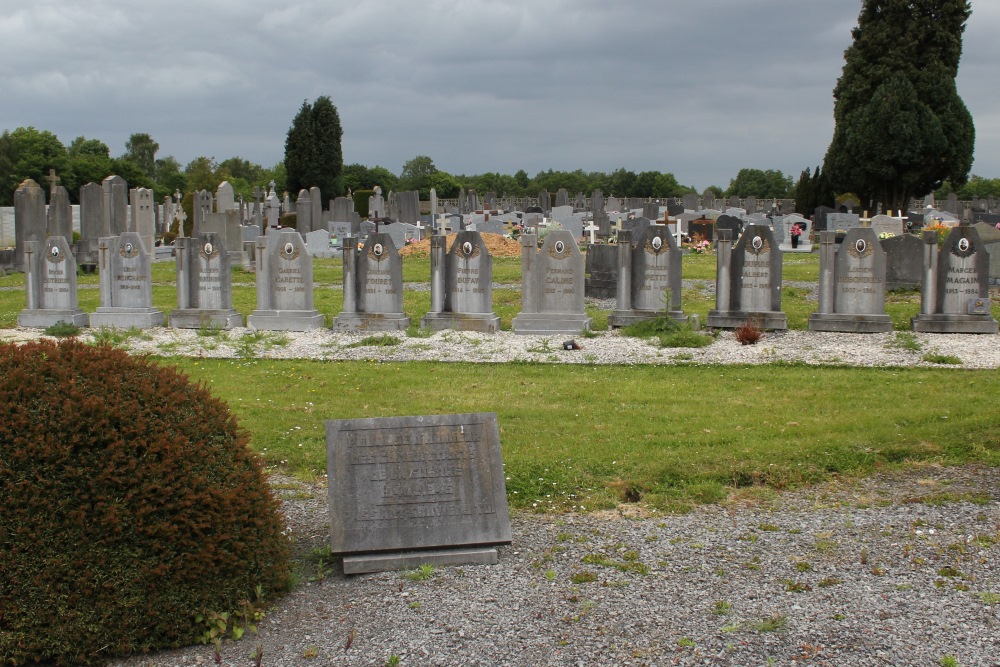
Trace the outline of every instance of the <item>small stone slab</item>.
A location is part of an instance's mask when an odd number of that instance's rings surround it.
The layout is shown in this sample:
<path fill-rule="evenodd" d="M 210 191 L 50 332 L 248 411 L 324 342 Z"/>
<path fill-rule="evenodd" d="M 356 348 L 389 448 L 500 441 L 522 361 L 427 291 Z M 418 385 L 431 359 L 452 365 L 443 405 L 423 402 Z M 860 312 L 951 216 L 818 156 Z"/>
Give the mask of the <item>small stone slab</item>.
<path fill-rule="evenodd" d="M 511 533 L 496 413 L 459 414 L 338 420 L 327 420 L 326 425 L 332 553 L 348 555 L 487 546 L 511 543 Z"/>
<path fill-rule="evenodd" d="M 475 548 L 469 549 L 431 550 L 413 552 L 349 556 L 343 557 L 343 566 L 345 575 L 414 569 L 426 564 L 432 564 L 438 566 L 467 565 L 494 565 L 498 563 L 498 554 L 496 548 Z"/>

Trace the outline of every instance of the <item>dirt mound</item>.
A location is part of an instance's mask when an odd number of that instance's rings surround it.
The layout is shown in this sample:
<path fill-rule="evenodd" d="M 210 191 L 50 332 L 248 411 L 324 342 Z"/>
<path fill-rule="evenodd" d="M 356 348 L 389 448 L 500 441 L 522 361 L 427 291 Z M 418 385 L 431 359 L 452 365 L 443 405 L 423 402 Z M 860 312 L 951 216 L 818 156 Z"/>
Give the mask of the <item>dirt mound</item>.
<path fill-rule="evenodd" d="M 519 240 L 507 238 L 499 234 L 482 233 L 483 242 L 492 257 L 516 257 L 521 255 L 521 246 Z M 431 243 L 429 238 L 403 247 L 399 252 L 401 256 L 407 256 L 424 257 L 429 256 Z M 457 236 L 456 234 L 447 234 L 447 247 L 449 251 Z"/>

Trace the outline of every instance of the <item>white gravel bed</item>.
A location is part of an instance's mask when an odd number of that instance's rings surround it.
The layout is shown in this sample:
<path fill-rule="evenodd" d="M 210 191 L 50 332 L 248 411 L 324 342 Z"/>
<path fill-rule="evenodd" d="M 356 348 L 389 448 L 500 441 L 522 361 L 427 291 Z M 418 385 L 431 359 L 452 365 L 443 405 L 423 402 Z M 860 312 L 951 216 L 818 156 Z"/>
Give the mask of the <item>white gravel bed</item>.
<path fill-rule="evenodd" d="M 1000 599 L 1000 471 L 978 467 L 946 468 L 926 467 L 900 475 L 829 484 L 751 504 L 734 500 L 679 516 L 635 519 L 632 509 L 589 515 L 513 514 L 513 544 L 501 548 L 499 565 L 437 568 L 426 581 L 394 573 L 345 577 L 337 567 L 308 577 L 268 612 L 256 635 L 223 646 L 222 664 L 254 664 L 246 657 L 261 645 L 264 665 L 387 665 L 397 655 L 399 665 L 491 666 L 576 665 L 940 665 L 950 655 L 962 666 L 997 664 Z M 301 557 L 328 539 L 325 487 L 275 479 Z M 117 667 L 215 664 L 212 647 L 197 646 L 114 662 Z"/>
<path fill-rule="evenodd" d="M 207 336 L 198 331 L 155 327 L 125 341 L 129 350 L 138 354 L 216 358 L 247 356 L 274 359 L 299 359 L 397 361 L 431 361 L 481 363 L 526 362 L 588 364 L 749 364 L 784 363 L 892 367 L 912 366 L 991 369 L 1000 367 L 1000 335 L 906 333 L 919 345 L 919 351 L 901 348 L 898 332 L 879 334 L 850 334 L 796 330 L 767 333 L 754 345 L 741 345 L 730 331 L 721 332 L 713 343 L 704 348 L 659 348 L 657 344 L 621 335 L 618 331 L 599 332 L 590 336 L 521 336 L 505 330 L 494 334 L 444 331 L 425 337 L 408 337 L 405 331 L 388 333 L 399 341 L 393 345 L 362 345 L 363 339 L 375 333 L 338 333 L 326 328 L 305 332 L 253 332 L 242 327 L 217 336 Z M 40 329 L 18 328 L 0 330 L 0 341 L 25 341 L 44 335 Z M 944 365 L 922 360 L 927 352 L 959 358 L 962 364 Z M 562 343 L 574 339 L 582 349 L 564 351 Z M 85 329 L 79 338 L 90 341 L 96 333 Z"/>

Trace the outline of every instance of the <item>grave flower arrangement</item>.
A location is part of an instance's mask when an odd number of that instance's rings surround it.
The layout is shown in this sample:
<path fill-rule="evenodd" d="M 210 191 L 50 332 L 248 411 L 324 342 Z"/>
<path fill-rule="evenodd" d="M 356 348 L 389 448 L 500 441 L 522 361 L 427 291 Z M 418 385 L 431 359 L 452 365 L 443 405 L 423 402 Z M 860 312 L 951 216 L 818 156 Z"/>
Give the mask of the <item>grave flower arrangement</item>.
<path fill-rule="evenodd" d="M 702 235 L 697 234 L 692 237 L 689 243 L 685 244 L 691 253 L 696 254 L 706 254 L 711 252 L 711 242 L 706 239 Z"/>
<path fill-rule="evenodd" d="M 791 227 L 789 234 L 794 237 L 799 237 L 803 232 L 803 228 L 796 224 Z"/>

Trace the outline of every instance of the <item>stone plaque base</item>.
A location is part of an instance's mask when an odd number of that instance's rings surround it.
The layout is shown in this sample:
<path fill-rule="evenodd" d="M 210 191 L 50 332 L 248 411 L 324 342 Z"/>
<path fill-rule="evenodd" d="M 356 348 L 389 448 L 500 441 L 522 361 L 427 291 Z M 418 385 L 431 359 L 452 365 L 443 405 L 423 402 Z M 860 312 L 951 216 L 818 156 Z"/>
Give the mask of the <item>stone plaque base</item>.
<path fill-rule="evenodd" d="M 95 312 L 89 315 L 89 326 L 95 328 L 105 327 L 114 328 L 146 328 L 163 327 L 165 323 L 165 316 L 163 312 L 153 308 L 100 307 Z"/>
<path fill-rule="evenodd" d="M 345 556 L 343 559 L 344 575 L 412 569 L 428 563 L 439 566 L 462 565 L 493 565 L 499 562 L 496 548 L 469 548 L 465 549 L 451 549 Z"/>
<path fill-rule="evenodd" d="M 664 314 L 662 311 L 629 310 L 625 311 L 615 310 L 608 318 L 608 323 L 610 327 L 622 327 L 642 321 L 654 319 Z M 673 320 L 679 324 L 685 324 L 688 320 L 688 316 L 681 311 L 669 311 L 669 315 Z"/>
<path fill-rule="evenodd" d="M 63 322 L 80 327 L 87 327 L 89 319 L 87 314 L 80 310 L 25 309 L 20 312 L 17 318 L 17 326 L 44 328 Z"/>
<path fill-rule="evenodd" d="M 813 243 L 800 243 L 796 247 L 792 247 L 791 244 L 781 243 L 779 246 L 779 250 L 786 253 L 811 253 L 813 248 Z"/>
<path fill-rule="evenodd" d="M 411 320 L 402 313 L 341 313 L 335 317 L 333 329 L 337 331 L 396 331 L 405 330 L 410 326 Z"/>
<path fill-rule="evenodd" d="M 710 310 L 706 322 L 707 327 L 714 328 L 734 329 L 744 325 L 749 321 L 754 320 L 760 329 L 771 330 L 784 330 L 788 328 L 786 314 L 779 311 L 761 311 L 751 312 Z"/>
<path fill-rule="evenodd" d="M 169 327 L 183 329 L 199 329 L 205 327 L 214 327 L 228 330 L 243 325 L 243 316 L 234 309 L 223 310 L 205 309 L 175 309 L 168 316 Z"/>
<path fill-rule="evenodd" d="M 888 315 L 857 315 L 812 313 L 808 321 L 808 330 L 813 331 L 844 332 L 853 333 L 872 333 L 889 332 L 893 330 L 893 325 L 891 319 Z"/>
<path fill-rule="evenodd" d="M 255 310 L 247 317 L 247 327 L 251 329 L 273 331 L 307 331 L 325 327 L 325 317 L 316 310 Z"/>
<path fill-rule="evenodd" d="M 911 319 L 911 329 L 916 332 L 939 333 L 961 333 L 994 334 L 998 332 L 998 322 L 988 315 L 933 314 L 930 315 L 921 314 Z"/>
<path fill-rule="evenodd" d="M 585 329 L 589 330 L 593 319 L 584 314 L 542 313 L 521 313 L 513 318 L 513 330 L 515 334 L 524 335 L 541 335 L 578 334 Z"/>
<path fill-rule="evenodd" d="M 487 333 L 494 333 L 500 330 L 500 318 L 492 313 L 457 313 L 443 312 L 441 313 L 428 313 L 421 320 L 421 326 L 434 331 L 438 331 L 446 329 Z"/>

